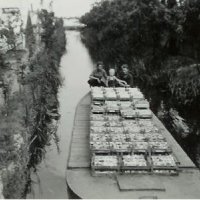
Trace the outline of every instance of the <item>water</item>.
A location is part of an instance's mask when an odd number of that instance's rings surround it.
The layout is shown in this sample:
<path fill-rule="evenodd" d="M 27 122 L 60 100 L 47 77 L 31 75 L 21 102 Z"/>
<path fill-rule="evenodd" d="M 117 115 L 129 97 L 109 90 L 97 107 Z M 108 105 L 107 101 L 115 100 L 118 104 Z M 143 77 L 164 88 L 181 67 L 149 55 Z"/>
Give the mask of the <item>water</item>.
<path fill-rule="evenodd" d="M 55 145 L 53 144 L 47 149 L 46 158 L 38 167 L 37 175 L 32 173 L 32 179 L 36 182 L 33 186 L 33 192 L 26 197 L 29 198 L 35 198 L 39 199 L 46 198 L 56 198 L 54 199 L 63 198 L 70 198 L 69 194 L 67 191 L 67 187 L 65 177 L 65 173 L 69 151 L 70 140 L 71 138 L 72 128 L 75 110 L 77 104 L 84 95 L 89 91 L 89 87 L 87 83 L 88 78 L 93 68 L 93 64 L 91 59 L 87 50 L 80 40 L 80 33 L 76 31 L 66 31 L 67 39 L 67 50 L 66 54 L 62 57 L 61 66 L 61 74 L 64 79 L 64 84 L 59 93 L 60 110 L 61 118 L 59 125 L 58 132 L 59 137 L 60 135 L 60 141 L 59 145 L 61 151 L 59 155 Z"/>
<path fill-rule="evenodd" d="M 182 106 L 178 106 L 176 100 L 175 100 L 169 95 L 165 94 L 161 92 L 157 89 L 152 89 L 144 88 L 144 92 L 149 101 L 150 99 L 151 101 L 151 108 L 164 124 L 166 127 L 177 141 L 192 160 L 196 165 L 199 169 L 200 167 L 200 117 L 198 111 L 199 110 L 189 109 L 187 108 Z M 183 132 L 173 128 L 172 124 L 174 123 L 172 119 L 169 116 L 169 111 L 171 108 L 176 109 L 179 113 L 180 116 L 183 117 L 186 123 L 189 127 L 190 129 L 190 133 L 186 136 L 185 137 Z"/>

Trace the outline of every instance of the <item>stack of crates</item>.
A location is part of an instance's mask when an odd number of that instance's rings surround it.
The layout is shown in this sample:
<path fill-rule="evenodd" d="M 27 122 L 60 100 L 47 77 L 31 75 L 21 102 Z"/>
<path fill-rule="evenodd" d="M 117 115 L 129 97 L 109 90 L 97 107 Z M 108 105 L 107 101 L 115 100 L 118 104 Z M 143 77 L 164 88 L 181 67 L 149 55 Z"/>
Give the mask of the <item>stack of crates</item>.
<path fill-rule="evenodd" d="M 156 173 L 177 172 L 177 164 L 173 156 L 172 151 L 161 131 L 157 128 L 153 122 L 152 115 L 148 101 L 144 99 L 143 94 L 136 88 L 92 88 L 92 100 L 90 120 L 90 139 L 91 161 L 91 166 L 93 173 L 103 174 L 118 173 Z M 168 162 L 164 163 L 165 157 Z"/>
<path fill-rule="evenodd" d="M 178 167 L 177 162 L 174 157 L 173 154 L 153 154 L 149 156 L 151 157 L 150 158 L 151 168 L 152 173 L 157 174 L 163 174 L 178 175 Z"/>

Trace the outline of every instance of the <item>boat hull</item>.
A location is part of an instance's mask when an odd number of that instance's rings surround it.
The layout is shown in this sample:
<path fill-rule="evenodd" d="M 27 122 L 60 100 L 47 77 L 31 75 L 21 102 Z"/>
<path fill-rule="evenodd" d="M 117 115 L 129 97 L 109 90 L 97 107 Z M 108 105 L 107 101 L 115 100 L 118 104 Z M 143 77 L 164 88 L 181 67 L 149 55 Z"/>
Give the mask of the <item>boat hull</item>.
<path fill-rule="evenodd" d="M 74 122 L 74 126 L 72 135 L 70 153 L 66 173 L 66 180 L 69 187 L 77 197 L 85 199 L 96 199 L 101 198 L 110 199 L 108 198 L 118 199 L 157 198 L 165 198 L 163 199 L 172 198 L 200 198 L 199 185 L 200 187 L 200 175 L 199 171 L 180 146 L 154 114 L 153 117 L 154 123 L 162 130 L 176 157 L 179 163 L 179 168 L 180 170 L 179 175 L 175 176 L 159 175 L 119 175 L 112 175 L 92 176 L 90 165 L 89 136 L 89 121 L 91 97 L 89 92 L 80 102 L 77 107 Z"/>

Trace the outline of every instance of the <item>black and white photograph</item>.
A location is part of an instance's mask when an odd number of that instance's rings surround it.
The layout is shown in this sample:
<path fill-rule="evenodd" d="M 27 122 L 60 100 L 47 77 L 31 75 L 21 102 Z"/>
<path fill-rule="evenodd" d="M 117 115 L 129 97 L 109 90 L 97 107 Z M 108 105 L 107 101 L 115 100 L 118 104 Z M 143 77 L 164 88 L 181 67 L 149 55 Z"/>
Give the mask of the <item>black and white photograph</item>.
<path fill-rule="evenodd" d="M 0 0 L 0 199 L 200 199 L 200 0 Z"/>

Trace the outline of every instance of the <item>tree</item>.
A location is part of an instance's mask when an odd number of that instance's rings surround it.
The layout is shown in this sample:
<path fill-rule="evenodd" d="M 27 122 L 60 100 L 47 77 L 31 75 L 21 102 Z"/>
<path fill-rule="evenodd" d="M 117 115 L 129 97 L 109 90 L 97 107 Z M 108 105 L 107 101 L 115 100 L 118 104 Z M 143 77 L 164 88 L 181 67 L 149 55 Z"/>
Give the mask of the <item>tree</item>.
<path fill-rule="evenodd" d="M 39 12 L 39 17 L 41 21 L 42 25 L 42 28 L 43 30 L 41 35 L 42 43 L 43 41 L 47 49 L 48 48 L 52 48 L 53 38 L 53 36 L 52 38 L 55 29 L 54 22 L 54 13 L 52 12 L 48 12 L 47 10 L 43 9 Z"/>
<path fill-rule="evenodd" d="M 177 1 L 175 0 L 167 0 L 168 9 L 169 7 L 170 9 L 177 5 Z"/>
<path fill-rule="evenodd" d="M 33 29 L 32 21 L 31 20 L 30 13 L 29 11 L 27 21 L 25 35 L 26 33 L 26 47 L 28 48 L 29 52 L 29 56 L 30 58 L 33 54 L 35 46 L 35 41 L 36 43 Z"/>

